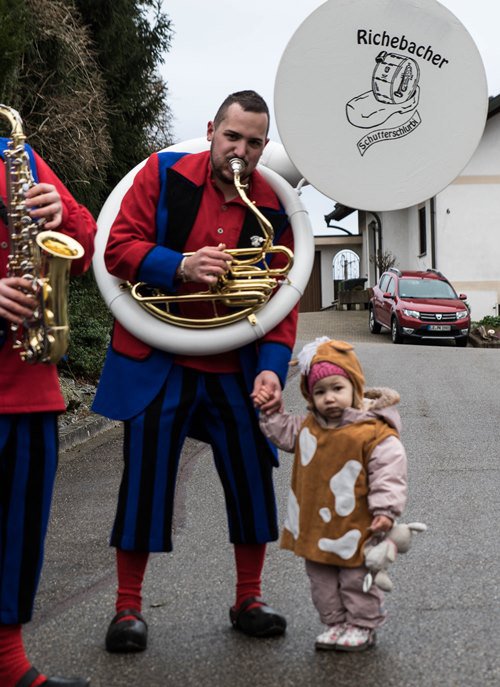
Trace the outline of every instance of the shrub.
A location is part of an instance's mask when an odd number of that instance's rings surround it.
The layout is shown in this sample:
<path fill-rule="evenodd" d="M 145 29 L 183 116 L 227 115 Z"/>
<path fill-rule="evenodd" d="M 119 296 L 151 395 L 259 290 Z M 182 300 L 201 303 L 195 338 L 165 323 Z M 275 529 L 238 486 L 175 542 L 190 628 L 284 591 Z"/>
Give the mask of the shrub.
<path fill-rule="evenodd" d="M 472 327 L 477 327 L 482 325 L 486 328 L 496 329 L 500 327 L 500 316 L 486 316 L 479 321 L 472 323 Z"/>
<path fill-rule="evenodd" d="M 397 257 L 390 251 L 383 251 L 378 250 L 375 256 L 372 255 L 370 258 L 370 262 L 376 266 L 378 270 L 379 274 L 381 274 L 397 264 Z"/>

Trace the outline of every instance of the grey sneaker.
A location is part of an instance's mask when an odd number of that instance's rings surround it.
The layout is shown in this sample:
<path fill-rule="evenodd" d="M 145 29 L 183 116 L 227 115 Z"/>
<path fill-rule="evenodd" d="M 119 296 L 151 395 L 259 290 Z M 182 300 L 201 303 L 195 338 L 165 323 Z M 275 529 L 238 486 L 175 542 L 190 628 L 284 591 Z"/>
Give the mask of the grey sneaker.
<path fill-rule="evenodd" d="M 374 646 L 376 641 L 376 635 L 375 630 L 354 625 L 347 624 L 343 633 L 337 640 L 334 647 L 336 651 L 362 651 L 370 648 Z"/>
<path fill-rule="evenodd" d="M 315 643 L 315 648 L 319 650 L 332 650 L 336 648 L 336 643 L 348 627 L 346 623 L 336 623 L 328 627 L 328 629 L 317 637 Z"/>

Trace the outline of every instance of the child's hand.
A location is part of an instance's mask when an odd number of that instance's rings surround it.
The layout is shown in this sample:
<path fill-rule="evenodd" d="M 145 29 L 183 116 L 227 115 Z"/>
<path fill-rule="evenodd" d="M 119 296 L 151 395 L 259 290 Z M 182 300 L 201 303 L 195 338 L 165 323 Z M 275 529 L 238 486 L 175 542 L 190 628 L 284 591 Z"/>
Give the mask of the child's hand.
<path fill-rule="evenodd" d="M 278 377 L 273 371 L 265 370 L 259 373 L 255 379 L 253 389 L 250 396 L 255 406 L 267 415 L 279 412 L 282 407 L 282 396 L 281 385 Z"/>
<path fill-rule="evenodd" d="M 371 524 L 369 529 L 373 532 L 388 532 L 392 528 L 393 524 L 393 519 L 383 515 L 379 515 L 374 517 Z"/>
<path fill-rule="evenodd" d="M 251 397 L 253 401 L 255 407 L 259 408 L 268 401 L 272 399 L 272 394 L 267 388 L 263 386 L 257 392 L 252 392 Z"/>

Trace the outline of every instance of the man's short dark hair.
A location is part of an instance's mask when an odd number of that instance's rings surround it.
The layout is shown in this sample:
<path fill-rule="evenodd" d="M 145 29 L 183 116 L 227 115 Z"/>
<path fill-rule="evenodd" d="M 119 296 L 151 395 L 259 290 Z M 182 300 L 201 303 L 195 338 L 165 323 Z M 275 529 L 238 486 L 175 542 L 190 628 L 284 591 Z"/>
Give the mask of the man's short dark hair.
<path fill-rule="evenodd" d="M 264 113 L 267 115 L 268 123 L 266 135 L 269 129 L 270 115 L 268 107 L 264 99 L 259 94 L 252 90 L 246 90 L 229 94 L 220 106 L 214 118 L 214 127 L 217 128 L 225 116 L 228 108 L 235 103 L 239 104 L 242 109 L 247 112 Z"/>

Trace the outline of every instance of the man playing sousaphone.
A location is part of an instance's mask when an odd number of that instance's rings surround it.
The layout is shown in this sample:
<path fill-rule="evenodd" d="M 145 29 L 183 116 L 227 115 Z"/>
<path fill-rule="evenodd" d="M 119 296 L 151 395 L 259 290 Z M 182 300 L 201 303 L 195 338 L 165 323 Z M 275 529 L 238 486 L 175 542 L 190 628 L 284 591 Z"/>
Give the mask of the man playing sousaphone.
<path fill-rule="evenodd" d="M 107 632 L 106 647 L 109 652 L 132 652 L 147 648 L 147 624 L 141 613 L 141 590 L 149 552 L 172 551 L 171 534 L 176 473 L 184 438 L 190 436 L 210 443 L 225 495 L 230 540 L 234 547 L 237 575 L 236 598 L 229 612 L 233 628 L 256 638 L 284 634 L 287 621 L 261 599 L 261 576 L 267 543 L 278 538 L 272 471 L 277 464 L 276 453 L 261 434 L 250 395 L 265 386 L 271 395 L 263 411 L 279 407 L 296 331 L 296 307 L 258 341 L 235 350 L 207 355 L 175 355 L 149 347 L 116 322 L 93 410 L 125 423 L 124 469 L 111 541 L 117 552 L 118 588 L 116 612 Z M 258 226 L 254 214 L 237 192 L 230 160 L 241 159 L 241 176 L 249 197 L 274 227 L 274 242 L 292 248 L 292 232 L 277 196 L 256 168 L 268 139 L 269 111 L 265 101 L 253 91 L 242 91 L 228 96 L 207 128 L 210 151 L 193 154 L 162 152 L 152 155 L 133 181 L 111 230 L 105 254 L 108 272 L 128 282 L 144 282 L 173 294 L 210 289 L 227 273 L 234 258 L 230 250 L 254 245 Z M 197 303 L 181 306 L 192 317 L 204 318 L 214 306 Z M 285 253 L 271 258 L 273 268 L 283 264 Z"/>

